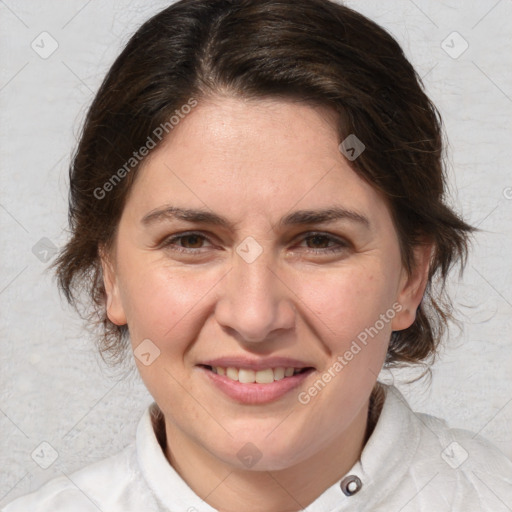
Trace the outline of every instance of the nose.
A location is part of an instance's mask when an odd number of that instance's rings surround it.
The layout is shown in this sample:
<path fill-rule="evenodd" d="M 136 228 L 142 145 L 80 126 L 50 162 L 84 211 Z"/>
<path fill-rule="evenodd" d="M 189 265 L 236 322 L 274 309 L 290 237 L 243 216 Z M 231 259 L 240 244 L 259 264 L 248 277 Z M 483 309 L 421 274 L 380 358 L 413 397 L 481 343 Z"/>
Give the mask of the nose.
<path fill-rule="evenodd" d="M 221 326 L 230 331 L 241 341 L 253 343 L 267 341 L 278 333 L 295 328 L 296 309 L 293 303 L 294 294 L 279 275 L 271 261 L 262 255 L 255 261 L 249 263 L 235 254 L 233 267 L 224 280 L 217 303 L 215 311 L 216 320 Z"/>

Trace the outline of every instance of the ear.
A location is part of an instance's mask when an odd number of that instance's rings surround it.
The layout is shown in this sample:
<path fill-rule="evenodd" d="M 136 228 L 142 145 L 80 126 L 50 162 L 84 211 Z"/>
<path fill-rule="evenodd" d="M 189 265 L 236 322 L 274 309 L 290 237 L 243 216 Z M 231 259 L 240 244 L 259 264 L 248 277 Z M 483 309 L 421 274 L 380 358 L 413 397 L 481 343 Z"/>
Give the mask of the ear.
<path fill-rule="evenodd" d="M 116 273 L 114 261 L 115 258 L 113 254 L 109 254 L 107 250 L 103 248 L 99 250 L 103 276 L 103 281 L 106 294 L 106 305 L 107 315 L 110 321 L 117 325 L 125 325 L 127 321 L 121 299 L 119 287 L 119 281 Z"/>
<path fill-rule="evenodd" d="M 406 329 L 412 325 L 416 318 L 416 311 L 421 302 L 427 285 L 432 253 L 434 248 L 433 243 L 423 243 L 416 246 L 413 250 L 413 267 L 410 273 L 403 267 L 402 274 L 397 301 L 403 308 L 395 315 L 392 324 L 392 330 L 397 331 Z"/>

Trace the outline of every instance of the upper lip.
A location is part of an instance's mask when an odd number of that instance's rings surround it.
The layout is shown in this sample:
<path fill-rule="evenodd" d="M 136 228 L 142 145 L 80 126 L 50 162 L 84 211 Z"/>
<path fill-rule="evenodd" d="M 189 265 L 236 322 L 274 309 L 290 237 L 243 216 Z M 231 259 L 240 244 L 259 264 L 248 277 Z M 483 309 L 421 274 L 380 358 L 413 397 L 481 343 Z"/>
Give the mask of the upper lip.
<path fill-rule="evenodd" d="M 252 358 L 236 356 L 229 357 L 223 357 L 207 360 L 198 364 L 206 366 L 229 368 L 228 367 L 247 369 L 250 369 L 256 371 L 270 368 L 285 367 L 283 368 L 291 367 L 299 369 L 304 368 L 313 368 L 313 365 L 304 362 L 296 359 L 286 357 L 258 358 Z"/>

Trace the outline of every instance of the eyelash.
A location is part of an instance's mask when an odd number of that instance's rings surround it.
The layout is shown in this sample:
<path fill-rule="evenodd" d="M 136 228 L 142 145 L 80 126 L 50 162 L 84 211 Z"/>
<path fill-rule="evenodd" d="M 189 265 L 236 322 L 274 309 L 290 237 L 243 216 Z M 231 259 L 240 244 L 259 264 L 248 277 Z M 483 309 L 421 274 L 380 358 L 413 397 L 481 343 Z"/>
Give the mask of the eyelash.
<path fill-rule="evenodd" d="M 347 241 L 329 234 L 321 232 L 310 232 L 301 238 L 300 242 L 303 242 L 309 239 L 317 237 L 327 240 L 327 243 L 336 243 L 338 247 L 316 248 L 307 248 L 307 253 L 320 254 L 331 254 L 343 251 L 351 247 L 351 244 Z M 166 238 L 161 244 L 161 248 L 168 248 L 174 251 L 182 253 L 191 254 L 200 252 L 203 247 L 195 248 L 192 248 L 181 247 L 175 243 L 192 236 L 198 237 L 204 241 L 209 241 L 208 237 L 201 233 L 197 232 L 185 232 Z"/>

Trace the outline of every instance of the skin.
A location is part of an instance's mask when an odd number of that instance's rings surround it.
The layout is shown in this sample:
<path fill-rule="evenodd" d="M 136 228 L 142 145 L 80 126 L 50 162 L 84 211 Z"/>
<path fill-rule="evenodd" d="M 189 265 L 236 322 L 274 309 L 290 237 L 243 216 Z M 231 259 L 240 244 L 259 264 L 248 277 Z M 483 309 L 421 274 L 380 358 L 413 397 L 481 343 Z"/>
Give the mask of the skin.
<path fill-rule="evenodd" d="M 102 259 L 110 320 L 119 325 L 128 324 L 134 350 L 144 339 L 150 339 L 162 352 L 149 367 L 136 360 L 141 377 L 165 416 L 168 460 L 195 492 L 216 509 L 225 511 L 278 512 L 302 509 L 351 469 L 363 450 L 370 394 L 384 361 L 391 332 L 411 326 L 425 287 L 430 247 L 417 248 L 415 269 L 409 275 L 401 265 L 399 242 L 386 202 L 370 185 L 358 177 L 340 151 L 334 115 L 323 108 L 278 99 L 246 100 L 230 97 L 217 97 L 202 101 L 146 159 L 126 203 L 112 251 Z M 299 359 L 316 369 L 299 388 L 270 404 L 242 405 L 220 392 L 196 365 L 214 357 L 243 355 L 254 357 L 284 356 Z M 298 393 L 307 389 L 345 353 L 357 336 L 396 304 L 402 309 L 306 406 L 298 402 Z M 165 205 L 201 209 L 221 215 L 234 224 L 230 228 L 169 218 L 146 225 L 140 219 Z M 297 210 L 315 210 L 336 206 L 349 209 L 367 218 L 369 226 L 349 219 L 279 227 L 279 219 Z M 241 258 L 235 249 L 250 235 L 264 250 L 252 264 Z M 263 454 L 258 463 L 248 470 L 236 453 L 249 441 Z M 189 230 L 202 236 L 169 240 L 167 247 L 161 242 Z M 314 238 L 313 232 L 336 239 Z"/>

